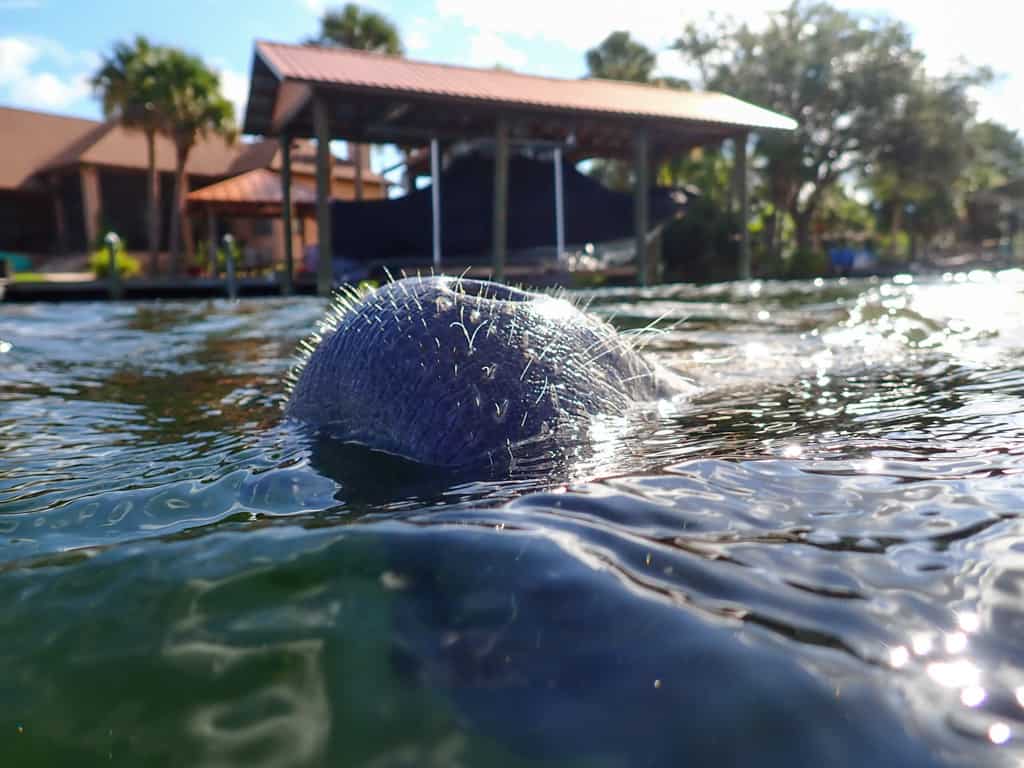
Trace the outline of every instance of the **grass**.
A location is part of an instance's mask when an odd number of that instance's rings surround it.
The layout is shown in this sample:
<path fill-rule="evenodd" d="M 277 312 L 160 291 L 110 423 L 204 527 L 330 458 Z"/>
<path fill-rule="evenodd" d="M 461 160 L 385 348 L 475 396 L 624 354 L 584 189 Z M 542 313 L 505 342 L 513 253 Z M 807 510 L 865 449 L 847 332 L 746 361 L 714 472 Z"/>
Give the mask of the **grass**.
<path fill-rule="evenodd" d="M 31 272 L 15 272 L 11 278 L 11 282 L 17 283 L 26 282 L 42 282 L 47 280 L 47 276 L 43 273 Z"/>

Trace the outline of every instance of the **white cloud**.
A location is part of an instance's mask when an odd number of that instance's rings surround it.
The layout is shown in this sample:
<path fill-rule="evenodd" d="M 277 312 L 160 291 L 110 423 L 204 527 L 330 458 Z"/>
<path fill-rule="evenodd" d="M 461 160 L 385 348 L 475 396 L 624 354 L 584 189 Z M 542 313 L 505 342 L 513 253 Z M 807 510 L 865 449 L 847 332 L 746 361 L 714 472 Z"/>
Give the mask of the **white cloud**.
<path fill-rule="evenodd" d="M 0 98 L 17 106 L 32 108 L 58 109 L 65 108 L 88 96 L 90 92 L 86 63 L 95 61 L 92 54 L 72 54 L 55 41 L 46 39 L 5 37 L 0 39 Z"/>
<path fill-rule="evenodd" d="M 236 120 L 240 127 L 244 119 L 244 113 L 248 97 L 249 85 L 249 80 L 247 76 L 234 70 L 222 67 L 219 71 L 221 87 L 224 96 L 234 104 Z"/>
<path fill-rule="evenodd" d="M 29 67 L 38 56 L 38 52 L 35 48 L 19 38 L 6 37 L 0 39 L 0 86 L 4 86 L 16 81 L 24 76 L 27 72 Z"/>
<path fill-rule="evenodd" d="M 29 75 L 15 83 L 9 89 L 10 98 L 13 103 L 23 106 L 55 110 L 65 108 L 91 94 L 88 79 L 84 74 L 74 76 L 70 79 L 63 79 L 50 72 L 43 72 Z"/>
<path fill-rule="evenodd" d="M 414 52 L 423 50 L 429 47 L 430 42 L 427 30 L 428 26 L 428 21 L 421 17 L 413 19 L 408 29 L 403 32 L 403 36 L 406 48 L 410 51 Z"/>
<path fill-rule="evenodd" d="M 518 54 L 512 46 L 519 41 L 541 41 L 562 46 L 581 54 L 615 30 L 624 29 L 658 52 L 659 73 L 693 78 L 677 54 L 667 49 L 688 21 L 703 22 L 712 12 L 721 17 L 731 16 L 756 27 L 764 24 L 769 13 L 787 5 L 787 0 L 695 0 L 684 5 L 662 0 L 631 0 L 625 14 L 620 3 L 592 1 L 582 13 L 578 4 L 545 0 L 518 0 L 512 3 L 484 2 L 480 0 L 434 0 L 439 20 L 460 23 L 474 36 L 474 57 L 491 64 L 499 57 L 493 52 L 484 56 L 488 45 L 494 41 Z M 892 0 L 883 6 L 890 18 L 906 22 L 913 32 L 915 45 L 926 54 L 929 71 L 939 75 L 957 66 L 960 61 L 990 66 L 1006 78 L 979 95 L 980 115 L 997 119 L 1024 131 L 1024 68 L 1020 63 L 1020 31 L 1003 0 L 976 0 L 969 4 L 936 3 L 932 0 Z M 876 15 L 881 7 L 876 0 L 834 0 L 842 9 Z"/>
<path fill-rule="evenodd" d="M 475 0 L 435 0 L 439 16 L 458 19 L 467 26 L 487 32 L 555 42 L 581 51 L 598 43 L 613 30 L 627 28 L 645 42 L 662 41 L 682 28 L 682 11 L 666 11 L 666 3 L 658 0 L 635 0 L 628 5 L 628 13 L 624 13 L 621 5 L 608 2 L 590 3 L 582 13 L 577 4 L 553 2 L 549 0 L 521 0 L 511 3 L 494 3 Z"/>
<path fill-rule="evenodd" d="M 488 67 L 499 65 L 515 69 L 525 67 L 528 59 L 524 53 L 510 46 L 500 35 L 485 30 L 477 33 L 471 38 L 468 62 L 471 66 Z"/>

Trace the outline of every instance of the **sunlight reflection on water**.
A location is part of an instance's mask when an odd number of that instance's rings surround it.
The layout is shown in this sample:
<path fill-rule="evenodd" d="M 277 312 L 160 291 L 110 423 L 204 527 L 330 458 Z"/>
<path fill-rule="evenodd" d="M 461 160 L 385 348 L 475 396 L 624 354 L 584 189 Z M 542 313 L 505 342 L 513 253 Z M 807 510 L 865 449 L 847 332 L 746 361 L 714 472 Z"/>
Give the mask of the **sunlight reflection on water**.
<path fill-rule="evenodd" d="M 653 356 L 697 383 L 692 395 L 631 422 L 596 420 L 593 446 L 571 465 L 525 462 L 511 478 L 446 478 L 314 441 L 280 423 L 283 371 L 322 309 L 316 300 L 1 307 L 0 312 L 0 594 L 6 658 L 20 678 L 0 689 L 0 701 L 29 734 L 50 734 L 19 759 L 46 754 L 56 763 L 90 756 L 110 724 L 89 713 L 117 712 L 117 732 L 135 729 L 138 738 L 114 744 L 128 759 L 170 758 L 167 733 L 180 735 L 182 755 L 223 764 L 337 759 L 515 765 L 586 742 L 614 763 L 673 764 L 681 753 L 714 762 L 817 765 L 825 754 L 873 765 L 881 748 L 924 764 L 980 764 L 1002 755 L 1024 760 L 1023 548 L 1024 470 L 1024 271 L 917 278 L 610 289 L 587 293 L 594 312 L 643 335 Z M 147 705 L 119 707 L 119 686 Z"/>

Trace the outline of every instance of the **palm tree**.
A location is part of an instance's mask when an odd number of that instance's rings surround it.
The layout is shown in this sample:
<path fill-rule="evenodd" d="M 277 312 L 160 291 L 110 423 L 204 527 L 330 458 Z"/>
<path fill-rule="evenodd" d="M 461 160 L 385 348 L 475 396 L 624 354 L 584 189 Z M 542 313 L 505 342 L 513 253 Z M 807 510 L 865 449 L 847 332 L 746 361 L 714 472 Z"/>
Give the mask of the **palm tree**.
<path fill-rule="evenodd" d="M 403 56 L 404 50 L 397 27 L 388 17 L 353 3 L 346 3 L 341 10 L 326 11 L 321 20 L 320 36 L 307 40 L 308 44 L 354 49 Z M 360 144 L 348 142 L 349 159 L 355 161 L 355 198 L 360 201 L 363 196 L 363 169 L 365 146 Z"/>
<path fill-rule="evenodd" d="M 651 75 L 657 64 L 655 53 L 642 44 L 632 39 L 628 32 L 619 30 L 611 33 L 597 46 L 586 51 L 586 61 L 590 77 L 646 83 L 651 81 Z"/>
<path fill-rule="evenodd" d="M 321 31 L 318 37 L 310 39 L 309 43 L 318 45 L 333 46 L 398 55 L 402 55 L 404 51 L 397 28 L 389 18 L 372 10 L 365 9 L 354 3 L 348 3 L 340 10 L 327 11 L 321 19 Z"/>
<path fill-rule="evenodd" d="M 156 135 L 162 128 L 162 117 L 157 110 L 158 88 L 157 70 L 164 49 L 151 45 L 145 37 L 138 35 L 132 43 L 117 42 L 91 79 L 91 86 L 101 99 L 104 115 L 109 119 L 117 119 L 127 127 L 143 130 L 147 146 L 147 227 L 149 258 L 149 271 L 151 275 L 157 271 L 160 231 L 159 186 L 155 152 Z"/>
<path fill-rule="evenodd" d="M 237 135 L 233 104 L 223 96 L 218 74 L 208 68 L 199 58 L 173 48 L 165 51 L 159 62 L 157 109 L 162 117 L 164 129 L 172 139 L 175 146 L 176 169 L 170 235 L 170 272 L 177 275 L 181 267 L 181 246 L 184 241 L 186 253 L 191 256 L 192 245 L 191 228 L 185 209 L 187 189 L 186 166 L 190 152 L 199 139 L 215 133 L 233 142 Z"/>

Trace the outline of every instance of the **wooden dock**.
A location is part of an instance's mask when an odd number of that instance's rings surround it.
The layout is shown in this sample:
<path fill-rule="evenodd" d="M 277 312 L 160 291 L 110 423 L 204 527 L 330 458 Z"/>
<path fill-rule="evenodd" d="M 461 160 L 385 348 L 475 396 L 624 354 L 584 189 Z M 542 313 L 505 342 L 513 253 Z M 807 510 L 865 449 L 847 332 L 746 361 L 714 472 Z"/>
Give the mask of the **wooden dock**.
<path fill-rule="evenodd" d="M 228 283 L 227 279 L 207 278 L 182 278 L 178 279 L 158 279 L 126 280 L 121 284 L 122 300 L 187 299 L 215 299 L 228 297 Z M 3 301 L 8 302 L 61 301 L 102 301 L 111 299 L 110 284 L 107 280 L 9 282 Z M 276 280 L 265 278 L 237 278 L 237 292 L 239 297 L 272 297 L 281 295 L 281 286 Z M 316 294 L 315 280 L 295 279 L 293 293 L 303 295 Z"/>

